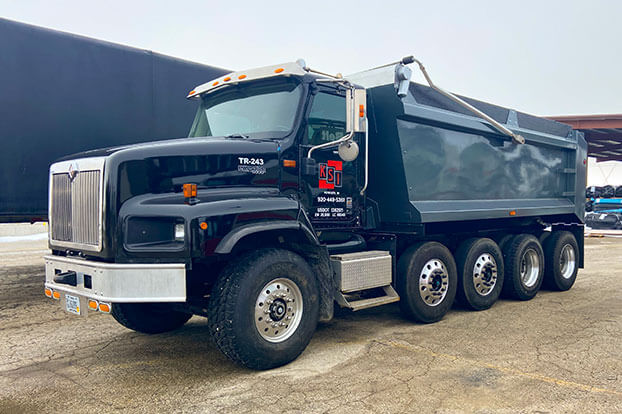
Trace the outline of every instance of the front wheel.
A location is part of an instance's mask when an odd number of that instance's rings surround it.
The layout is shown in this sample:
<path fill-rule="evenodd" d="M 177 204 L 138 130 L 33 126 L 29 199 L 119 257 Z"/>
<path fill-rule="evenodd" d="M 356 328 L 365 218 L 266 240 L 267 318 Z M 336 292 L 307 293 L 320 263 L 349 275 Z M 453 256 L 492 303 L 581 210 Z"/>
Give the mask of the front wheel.
<path fill-rule="evenodd" d="M 192 314 L 178 311 L 174 309 L 174 305 L 167 303 L 113 303 L 111 313 L 115 320 L 125 327 L 135 331 L 149 334 L 153 334 L 167 332 L 178 328 L 182 326 L 191 318 Z"/>
<path fill-rule="evenodd" d="M 252 369 L 269 369 L 286 364 L 297 358 L 307 346 L 316 328 L 319 315 L 319 298 L 316 278 L 308 264 L 298 255 L 290 251 L 277 249 L 262 249 L 241 257 L 233 264 L 224 269 L 212 291 L 208 307 L 208 321 L 210 332 L 220 350 L 230 359 Z"/>

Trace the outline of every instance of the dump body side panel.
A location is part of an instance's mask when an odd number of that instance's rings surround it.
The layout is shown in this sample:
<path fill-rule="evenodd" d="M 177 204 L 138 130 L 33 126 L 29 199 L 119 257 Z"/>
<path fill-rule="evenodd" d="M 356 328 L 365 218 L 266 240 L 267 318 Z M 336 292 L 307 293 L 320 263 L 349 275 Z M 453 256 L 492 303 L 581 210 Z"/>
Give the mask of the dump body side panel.
<path fill-rule="evenodd" d="M 442 101 L 434 101 L 428 89 L 421 95 L 422 85 L 412 86 L 409 94 L 402 102 L 396 97 L 392 84 L 371 89 L 370 107 L 374 112 L 370 119 L 370 176 L 375 178 L 370 181 L 369 197 L 378 202 L 382 223 L 426 223 L 488 219 L 571 215 L 574 222 L 581 222 L 583 217 L 578 194 L 585 185 L 585 142 L 581 136 L 563 125 L 480 102 L 479 107 L 525 137 L 527 141 L 524 145 L 514 144 L 509 137 L 501 135 L 482 119 L 465 114 Z M 522 128 L 521 119 L 523 124 L 540 130 Z M 421 104 L 417 99 L 425 101 L 428 105 Z"/>

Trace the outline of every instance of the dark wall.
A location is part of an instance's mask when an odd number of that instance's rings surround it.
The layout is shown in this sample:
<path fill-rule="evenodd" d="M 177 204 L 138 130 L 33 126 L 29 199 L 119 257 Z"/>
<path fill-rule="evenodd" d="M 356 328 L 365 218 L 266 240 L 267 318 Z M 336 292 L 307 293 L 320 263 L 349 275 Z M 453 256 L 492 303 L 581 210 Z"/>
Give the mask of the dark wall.
<path fill-rule="evenodd" d="M 68 154 L 92 149 L 155 140 L 187 136 L 196 108 L 196 102 L 185 100 L 186 95 L 194 86 L 208 81 L 226 72 L 222 69 L 181 60 L 151 52 L 0 19 L 0 221 L 25 221 L 47 217 L 48 167 L 55 159 Z"/>

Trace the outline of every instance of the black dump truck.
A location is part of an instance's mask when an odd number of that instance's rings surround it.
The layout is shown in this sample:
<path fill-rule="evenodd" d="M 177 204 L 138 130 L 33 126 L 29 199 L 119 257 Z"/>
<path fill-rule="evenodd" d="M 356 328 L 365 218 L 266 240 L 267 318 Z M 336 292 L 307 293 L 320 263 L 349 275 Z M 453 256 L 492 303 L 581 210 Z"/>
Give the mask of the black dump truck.
<path fill-rule="evenodd" d="M 307 67 L 304 61 L 230 73 L 194 88 L 187 97 L 198 101 L 198 110 L 188 138 L 92 151 L 63 158 L 50 167 L 50 255 L 46 256 L 45 295 L 59 301 L 64 310 L 80 315 L 96 312 L 110 313 L 121 324 L 136 331 L 153 334 L 177 329 L 193 315 L 206 316 L 212 337 L 220 350 L 232 360 L 253 369 L 268 369 L 293 361 L 308 345 L 318 322 L 332 319 L 335 305 L 355 311 L 398 301 L 404 316 L 426 324 L 440 320 L 457 300 L 474 311 L 490 308 L 502 293 L 519 300 L 533 299 L 543 283 L 553 290 L 569 290 L 583 264 L 583 225 L 587 146 L 582 134 L 563 124 L 451 94 L 433 84 L 420 61 L 409 58 L 352 76 L 331 76 Z M 418 64 L 430 86 L 410 82 L 412 62 Z"/>

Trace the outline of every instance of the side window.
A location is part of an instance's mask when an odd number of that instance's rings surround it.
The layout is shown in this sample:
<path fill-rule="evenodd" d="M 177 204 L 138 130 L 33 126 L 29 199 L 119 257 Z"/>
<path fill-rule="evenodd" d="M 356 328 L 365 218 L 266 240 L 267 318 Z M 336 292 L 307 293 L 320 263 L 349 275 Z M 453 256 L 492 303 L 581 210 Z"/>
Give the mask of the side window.
<path fill-rule="evenodd" d="M 319 92 L 314 98 L 308 120 L 307 143 L 312 145 L 316 145 L 336 140 L 345 135 L 346 131 L 346 108 L 345 97 L 324 92 Z"/>

